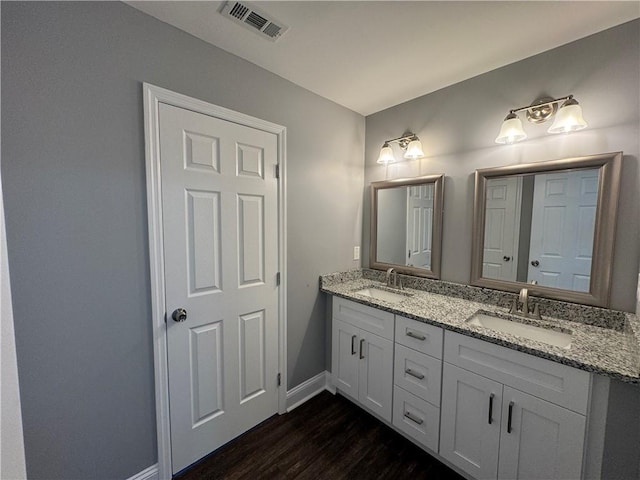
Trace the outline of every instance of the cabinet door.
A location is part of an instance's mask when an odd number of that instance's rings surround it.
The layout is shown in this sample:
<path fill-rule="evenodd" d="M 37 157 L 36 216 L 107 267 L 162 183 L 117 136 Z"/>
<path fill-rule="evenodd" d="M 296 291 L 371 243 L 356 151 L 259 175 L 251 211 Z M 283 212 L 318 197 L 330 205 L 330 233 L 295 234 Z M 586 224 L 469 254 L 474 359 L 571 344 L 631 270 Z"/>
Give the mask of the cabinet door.
<path fill-rule="evenodd" d="M 499 479 L 521 479 L 560 480 L 579 479 L 581 475 L 585 428 L 585 417 L 574 412 L 505 386 L 503 395 L 502 416 L 502 426 L 500 444 Z"/>
<path fill-rule="evenodd" d="M 359 329 L 347 323 L 334 319 L 333 323 L 332 342 L 332 376 L 334 386 L 344 393 L 358 400 L 359 350 Z"/>
<path fill-rule="evenodd" d="M 477 479 L 493 479 L 497 478 L 501 415 L 502 395 L 503 385 L 449 364 L 445 363 L 443 369 L 443 384 L 441 408 L 440 454 L 449 461 Z"/>
<path fill-rule="evenodd" d="M 361 339 L 358 346 L 360 361 L 359 384 L 359 402 L 387 421 L 391 422 L 393 381 L 393 342 L 370 333 L 360 330 Z"/>

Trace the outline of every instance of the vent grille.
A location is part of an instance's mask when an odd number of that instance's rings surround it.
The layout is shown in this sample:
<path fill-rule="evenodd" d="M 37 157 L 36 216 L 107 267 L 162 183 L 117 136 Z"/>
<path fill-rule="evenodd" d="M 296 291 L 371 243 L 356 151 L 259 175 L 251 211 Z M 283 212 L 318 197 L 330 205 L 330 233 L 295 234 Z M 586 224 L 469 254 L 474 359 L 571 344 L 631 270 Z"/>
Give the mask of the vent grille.
<path fill-rule="evenodd" d="M 227 1 L 220 12 L 223 15 L 238 24 L 260 35 L 273 41 L 277 41 L 289 28 L 279 21 L 257 8 L 247 2 L 231 1 Z"/>
<path fill-rule="evenodd" d="M 249 10 L 247 7 L 238 2 L 236 2 L 230 12 L 230 15 L 238 19 L 242 19 L 246 14 Z"/>
<path fill-rule="evenodd" d="M 261 29 L 268 23 L 268 20 L 264 18 L 256 13 L 252 11 L 247 17 L 245 21 L 245 23 L 246 23 L 260 30 Z"/>
<path fill-rule="evenodd" d="M 269 23 L 263 30 L 263 33 L 267 35 L 272 38 L 277 37 L 282 29 L 280 26 L 273 23 Z"/>

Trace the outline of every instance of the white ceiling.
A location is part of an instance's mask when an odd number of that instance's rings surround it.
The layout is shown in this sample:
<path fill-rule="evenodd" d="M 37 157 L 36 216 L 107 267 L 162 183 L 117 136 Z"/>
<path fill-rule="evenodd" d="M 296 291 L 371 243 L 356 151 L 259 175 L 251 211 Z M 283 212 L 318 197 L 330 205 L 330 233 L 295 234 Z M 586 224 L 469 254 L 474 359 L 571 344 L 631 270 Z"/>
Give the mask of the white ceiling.
<path fill-rule="evenodd" d="M 230 21 L 219 13 L 224 2 L 149 1 L 127 2 L 131 6 L 268 70 L 290 81 L 363 115 L 367 115 L 636 18 L 640 17 L 640 1 L 489 1 L 409 1 L 264 1 L 252 3 L 290 27 L 289 31 L 274 43 Z"/>

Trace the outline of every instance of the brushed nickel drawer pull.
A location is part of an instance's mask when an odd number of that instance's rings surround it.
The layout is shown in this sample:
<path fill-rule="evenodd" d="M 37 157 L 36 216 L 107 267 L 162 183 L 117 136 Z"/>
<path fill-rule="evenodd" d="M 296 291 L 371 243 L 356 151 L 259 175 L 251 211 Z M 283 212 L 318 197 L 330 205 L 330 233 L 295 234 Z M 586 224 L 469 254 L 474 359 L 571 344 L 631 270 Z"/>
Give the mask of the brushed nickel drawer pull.
<path fill-rule="evenodd" d="M 414 416 L 409 412 L 405 412 L 404 415 L 407 418 L 417 424 L 420 425 L 424 423 L 424 420 L 417 418 Z"/>
<path fill-rule="evenodd" d="M 406 335 L 415 339 L 422 341 L 426 340 L 426 337 L 422 335 L 416 333 L 412 331 L 408 330 L 406 333 Z"/>
<path fill-rule="evenodd" d="M 409 368 L 405 370 L 405 373 L 414 377 L 420 380 L 424 379 L 425 377 L 425 375 L 416 372 Z"/>

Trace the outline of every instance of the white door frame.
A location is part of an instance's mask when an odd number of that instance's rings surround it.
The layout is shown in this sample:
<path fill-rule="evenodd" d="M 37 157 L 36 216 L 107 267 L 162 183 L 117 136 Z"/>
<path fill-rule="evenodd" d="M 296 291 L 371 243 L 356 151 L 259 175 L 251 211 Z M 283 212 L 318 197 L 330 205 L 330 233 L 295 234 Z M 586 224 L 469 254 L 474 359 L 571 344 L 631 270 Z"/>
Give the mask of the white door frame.
<path fill-rule="evenodd" d="M 278 354 L 279 370 L 282 380 L 278 394 L 278 411 L 281 415 L 286 412 L 286 381 L 287 377 L 286 334 L 287 277 L 286 270 L 286 168 L 286 127 L 243 114 L 149 84 L 144 82 L 143 87 L 145 126 L 146 177 L 152 311 L 157 438 L 158 444 L 158 480 L 170 480 L 172 476 L 167 353 L 167 337 L 165 317 L 164 250 L 162 231 L 161 176 L 159 149 L 159 104 L 164 103 L 274 134 L 277 136 L 279 173 L 278 184 L 278 264 L 281 280 L 278 298 L 278 328 L 279 350 Z"/>

